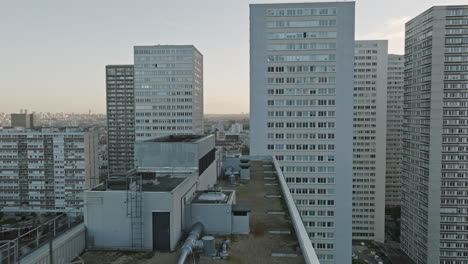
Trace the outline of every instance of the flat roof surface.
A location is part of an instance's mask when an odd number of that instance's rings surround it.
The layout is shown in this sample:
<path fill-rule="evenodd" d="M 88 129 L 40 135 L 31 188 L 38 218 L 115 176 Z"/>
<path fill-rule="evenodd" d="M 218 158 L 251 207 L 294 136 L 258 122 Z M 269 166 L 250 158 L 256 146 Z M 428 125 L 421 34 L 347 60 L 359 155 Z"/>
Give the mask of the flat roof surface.
<path fill-rule="evenodd" d="M 183 182 L 186 178 L 176 177 L 165 176 L 163 177 L 157 177 L 157 182 L 155 183 L 146 183 L 142 184 L 142 191 L 145 192 L 169 192 L 176 188 L 179 184 Z"/>
<path fill-rule="evenodd" d="M 230 264 L 237 263 L 274 264 L 284 263 L 291 264 L 305 263 L 299 247 L 291 221 L 287 213 L 287 208 L 283 198 L 267 198 L 266 194 L 281 194 L 280 185 L 273 185 L 278 181 L 274 166 L 271 161 L 250 161 L 251 167 L 251 180 L 236 186 L 229 186 L 225 179 L 218 183 L 225 190 L 236 190 L 236 204 L 249 206 L 251 210 L 250 215 L 250 235 L 231 235 L 225 236 L 215 235 L 217 251 L 224 239 L 231 239 L 231 246 L 228 251 L 230 257 L 226 260 L 214 260 L 202 257 L 198 259 L 196 263 L 203 264 Z M 168 253 L 153 252 L 143 253 L 134 253 L 114 251 L 88 251 L 80 256 L 86 264 L 109 264 L 138 263 L 149 264 L 155 263 L 176 264 L 180 251 L 180 245 L 176 252 Z M 281 253 L 286 252 L 298 252 L 296 257 L 272 257 L 273 252 Z M 290 230 L 291 234 L 270 234 L 270 230 Z M 185 263 L 192 263 L 194 259 L 190 255 Z M 277 212 L 286 211 L 286 214 L 269 214 L 269 212 Z M 183 244 L 185 237 L 178 243 Z"/>
<path fill-rule="evenodd" d="M 169 135 L 171 136 L 162 137 L 153 139 L 145 140 L 145 142 L 194 142 L 206 136 L 207 135 Z"/>
<path fill-rule="evenodd" d="M 155 181 L 148 180 L 144 180 L 141 186 L 143 192 L 169 192 L 173 190 L 187 178 L 185 177 L 176 177 L 167 175 L 169 176 L 160 176 L 154 177 Z M 128 187 L 126 177 L 121 179 L 110 179 L 111 183 L 107 187 L 104 185 L 99 185 L 90 190 L 91 191 L 126 191 Z"/>

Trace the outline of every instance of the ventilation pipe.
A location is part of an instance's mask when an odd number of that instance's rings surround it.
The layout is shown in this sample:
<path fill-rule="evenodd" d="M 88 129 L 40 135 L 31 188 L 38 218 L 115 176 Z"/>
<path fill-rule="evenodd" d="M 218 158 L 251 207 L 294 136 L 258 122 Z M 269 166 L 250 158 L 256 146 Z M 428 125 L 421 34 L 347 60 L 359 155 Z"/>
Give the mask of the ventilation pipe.
<path fill-rule="evenodd" d="M 230 240 L 224 240 L 222 244 L 222 252 L 220 253 L 220 257 L 223 259 L 225 259 L 229 257 L 229 255 L 227 251 L 227 250 L 230 246 Z"/>
<path fill-rule="evenodd" d="M 185 241 L 181 249 L 181 253 L 177 262 L 177 264 L 184 264 L 187 257 L 192 253 L 194 249 L 199 249 L 203 247 L 203 244 L 198 241 L 197 241 L 200 236 L 204 230 L 204 227 L 202 223 L 198 222 L 192 226 L 191 232 Z"/>

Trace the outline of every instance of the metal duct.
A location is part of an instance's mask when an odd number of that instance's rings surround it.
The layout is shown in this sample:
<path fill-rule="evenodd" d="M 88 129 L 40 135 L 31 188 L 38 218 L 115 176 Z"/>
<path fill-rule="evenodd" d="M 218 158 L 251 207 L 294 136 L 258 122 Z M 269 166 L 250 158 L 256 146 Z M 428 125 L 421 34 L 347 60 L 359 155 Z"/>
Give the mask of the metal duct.
<path fill-rule="evenodd" d="M 204 230 L 204 227 L 202 223 L 198 222 L 192 226 L 191 232 L 185 241 L 181 249 L 181 253 L 177 262 L 177 264 L 184 264 L 186 259 L 193 251 L 193 249 L 197 249 L 203 246 L 201 243 L 197 243 L 197 241 L 200 236 Z"/>

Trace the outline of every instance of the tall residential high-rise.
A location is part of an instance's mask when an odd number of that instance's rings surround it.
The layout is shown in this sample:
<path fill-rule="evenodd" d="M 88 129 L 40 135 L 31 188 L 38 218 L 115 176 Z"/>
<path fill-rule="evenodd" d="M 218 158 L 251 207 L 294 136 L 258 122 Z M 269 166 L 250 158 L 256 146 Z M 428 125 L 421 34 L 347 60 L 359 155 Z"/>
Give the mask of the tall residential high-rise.
<path fill-rule="evenodd" d="M 125 176 L 128 170 L 132 169 L 134 166 L 135 121 L 134 82 L 134 70 L 133 65 L 108 65 L 106 68 L 106 81 L 107 103 L 107 118 L 108 138 L 107 142 L 108 150 L 108 166 L 109 176 Z"/>
<path fill-rule="evenodd" d="M 98 153 L 97 149 L 98 135 L 97 131 L 77 128 L 46 128 L 41 129 L 6 129 L 0 130 L 0 183 L 0 211 L 7 212 L 66 212 L 72 210 L 78 210 L 82 205 L 84 189 L 90 188 L 98 183 Z"/>
<path fill-rule="evenodd" d="M 274 155 L 279 162 L 321 263 L 351 263 L 352 219 L 352 144 L 353 92 L 354 30 L 354 2 L 324 2 L 318 3 L 262 4 L 250 4 L 250 127 L 251 131 L 250 150 L 252 155 Z"/>
<path fill-rule="evenodd" d="M 388 40 L 361 40 L 355 42 L 354 71 L 354 97 L 353 140 L 353 239 L 360 240 L 373 240 L 383 243 L 385 238 L 385 174 L 386 140 L 386 111 Z"/>
<path fill-rule="evenodd" d="M 386 151 L 386 174 L 385 205 L 386 209 L 394 208 L 400 206 L 400 189 L 401 185 L 400 181 L 402 170 L 402 134 L 403 112 L 403 96 L 404 74 L 404 55 L 400 55 L 388 54 L 387 89 L 387 128 Z"/>
<path fill-rule="evenodd" d="M 406 23 L 405 50 L 404 118 L 403 129 L 403 160 L 401 210 L 401 246 L 404 252 L 418 264 L 457 264 L 468 263 L 468 153 L 468 92 L 468 5 L 463 6 L 435 6 Z"/>
<path fill-rule="evenodd" d="M 203 134 L 203 55 L 192 45 L 158 45 L 154 46 L 134 46 L 134 59 L 135 109 L 135 139 L 138 141 L 171 135 Z"/>

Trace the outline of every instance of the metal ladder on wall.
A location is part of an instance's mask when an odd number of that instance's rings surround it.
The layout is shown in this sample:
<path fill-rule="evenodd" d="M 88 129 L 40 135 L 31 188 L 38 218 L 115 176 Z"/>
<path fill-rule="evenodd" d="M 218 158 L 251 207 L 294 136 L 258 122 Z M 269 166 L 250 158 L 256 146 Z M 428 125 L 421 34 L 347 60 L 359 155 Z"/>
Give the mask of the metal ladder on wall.
<path fill-rule="evenodd" d="M 131 236 L 132 248 L 137 249 L 141 249 L 143 248 L 142 211 L 142 181 L 141 176 L 134 175 L 129 177 L 129 182 L 127 190 L 127 216 L 130 217 L 131 223 Z"/>

